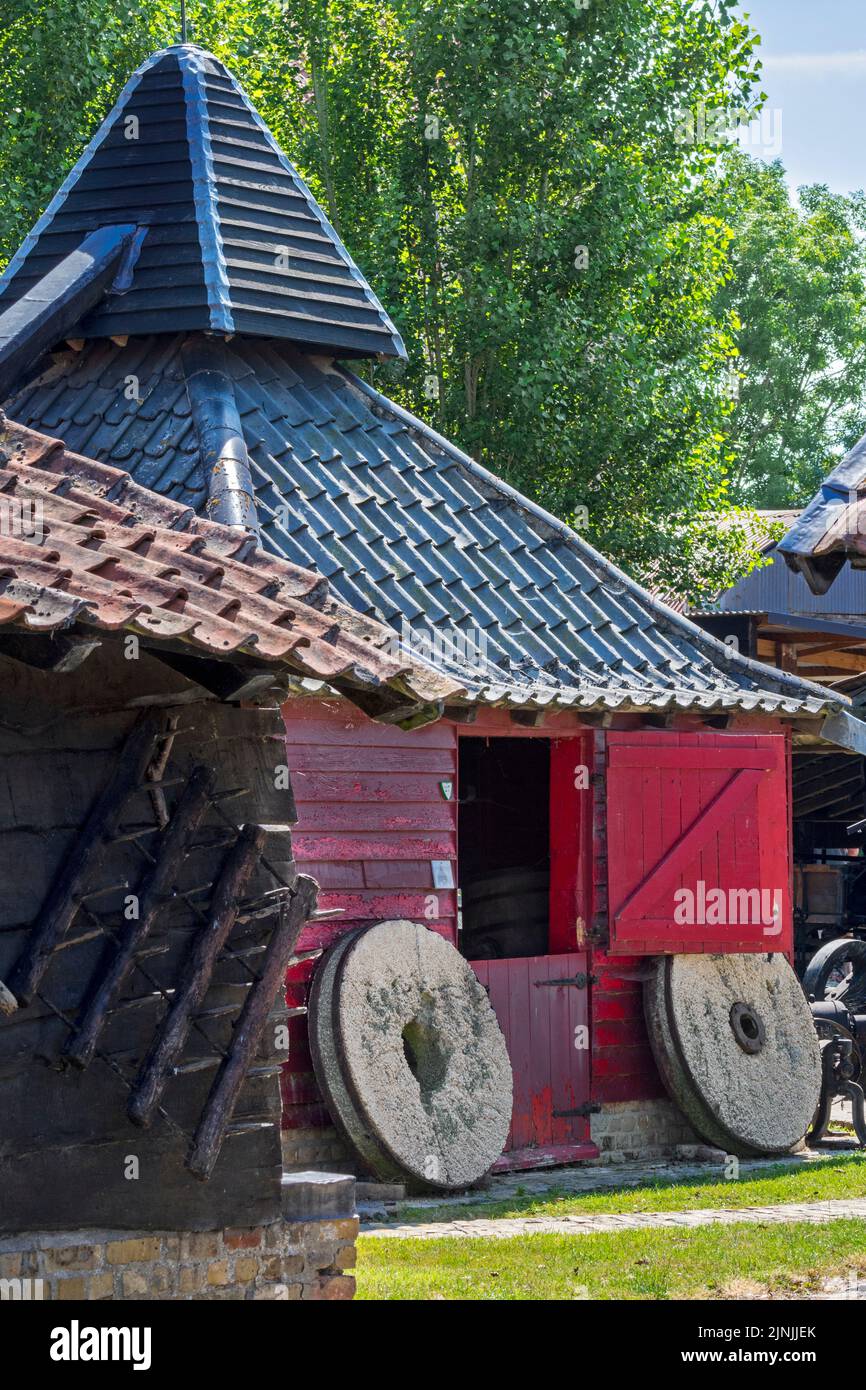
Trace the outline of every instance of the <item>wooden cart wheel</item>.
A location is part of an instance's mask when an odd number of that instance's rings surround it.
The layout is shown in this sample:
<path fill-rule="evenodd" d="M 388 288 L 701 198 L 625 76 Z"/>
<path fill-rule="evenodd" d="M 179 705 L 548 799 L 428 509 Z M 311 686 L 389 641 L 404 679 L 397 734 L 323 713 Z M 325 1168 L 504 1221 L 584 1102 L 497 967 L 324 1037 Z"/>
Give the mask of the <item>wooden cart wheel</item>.
<path fill-rule="evenodd" d="M 512 1105 L 512 1075 L 505 1042 L 484 989 L 463 957 L 442 937 L 417 923 L 393 920 L 342 938 L 320 964 L 310 1002 L 310 1036 L 316 1077 L 334 1121 L 371 1172 L 383 1178 L 446 1190 L 464 1187 L 480 1179 L 500 1154 L 508 1134 Z"/>
<path fill-rule="evenodd" d="M 735 954 L 661 957 L 644 989 L 645 1014 L 655 1059 L 666 1087 L 700 1136 L 728 1152 L 747 1155 L 789 1152 L 801 1142 L 815 1113 L 821 1090 L 821 1055 L 809 1006 L 795 973 L 782 955 Z"/>
<path fill-rule="evenodd" d="M 828 942 L 819 949 L 809 962 L 803 977 L 803 988 L 808 998 L 822 1001 L 833 999 L 843 1004 L 853 1015 L 866 1010 L 866 942 L 853 938 L 842 938 Z"/>

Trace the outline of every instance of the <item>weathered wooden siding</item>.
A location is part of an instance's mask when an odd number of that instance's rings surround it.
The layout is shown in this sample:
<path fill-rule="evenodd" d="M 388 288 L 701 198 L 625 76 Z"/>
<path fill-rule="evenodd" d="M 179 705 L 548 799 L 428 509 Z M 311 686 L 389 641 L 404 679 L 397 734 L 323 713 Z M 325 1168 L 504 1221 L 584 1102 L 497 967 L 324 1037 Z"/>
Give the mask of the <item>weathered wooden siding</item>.
<path fill-rule="evenodd" d="M 299 945 L 303 950 L 324 947 L 351 927 L 400 917 L 423 922 L 456 942 L 457 891 L 434 887 L 432 861 L 449 861 L 456 885 L 456 736 L 454 726 L 444 721 L 409 733 L 371 720 L 343 699 L 292 699 L 284 707 L 287 758 L 299 815 L 294 842 L 296 861 L 320 883 L 319 910 L 340 909 L 340 917 L 306 928 Z M 339 1154 L 333 1140 L 320 1145 L 314 1135 L 330 1130 L 330 1121 L 315 1087 L 305 1019 L 291 1022 L 290 1058 L 283 1075 L 284 1126 L 302 1163 Z M 311 959 L 291 971 L 287 994 L 289 1005 L 305 1005 L 315 961 Z M 453 797 L 446 799 L 439 785 L 450 781 Z"/>
<path fill-rule="evenodd" d="M 276 1220 L 280 1209 L 280 1095 L 274 1068 L 285 1055 L 273 1029 L 267 1029 L 256 1058 L 259 1069 L 244 1084 L 232 1119 L 250 1126 L 227 1137 L 211 1181 L 201 1183 L 184 1167 L 190 1140 L 213 1081 L 219 1049 L 226 1049 L 253 976 L 244 956 L 220 955 L 181 1058 L 182 1071 L 171 1077 L 162 1100 L 166 1114 L 144 1130 L 130 1124 L 126 1104 L 202 919 L 184 903 L 185 892 L 205 907 L 225 854 L 227 828 L 216 809 L 205 816 L 191 854 L 172 880 L 179 893 L 168 901 L 153 934 L 160 950 L 131 972 L 99 1038 L 97 1055 L 84 1070 L 60 1066 L 61 1052 L 105 962 L 112 940 L 98 934 L 100 921 L 110 929 L 120 920 L 126 889 L 138 892 L 149 862 L 136 846 L 153 842 L 114 837 L 89 887 L 101 890 L 55 950 L 32 1003 L 0 1021 L 0 1230 L 85 1227 L 189 1229 Z M 165 774 L 167 805 L 173 805 L 194 763 L 215 768 L 217 789 L 241 792 L 222 804 L 231 823 L 268 823 L 266 853 L 278 871 L 291 875 L 291 789 L 277 786 L 272 769 L 284 761 L 279 713 L 190 700 L 189 684 L 146 655 L 131 663 L 108 643 L 77 671 L 58 676 L 0 658 L 4 696 L 0 748 L 0 978 L 9 979 L 54 879 L 112 771 L 138 712 L 134 702 L 154 703 L 159 719 L 177 717 L 177 734 Z M 134 829 L 155 825 L 150 795 L 141 787 L 124 802 L 121 826 Z M 274 886 L 270 873 L 259 869 L 245 890 L 253 896 Z M 248 929 L 237 923 L 228 942 L 238 950 L 249 949 Z M 129 1157 L 138 1158 L 138 1175 L 129 1177 Z"/>
<path fill-rule="evenodd" d="M 456 857 L 456 802 L 444 800 L 438 783 L 456 778 L 459 737 L 549 738 L 551 742 L 551 952 L 568 952 L 590 945 L 590 968 L 596 979 L 590 992 L 591 1048 L 591 1099 L 602 1104 L 655 1099 L 665 1094 L 649 1046 L 643 1015 L 642 988 L 647 959 L 608 956 L 604 943 L 607 929 L 606 733 L 601 729 L 582 730 L 572 714 L 551 714 L 540 727 L 522 727 L 504 710 L 480 711 L 474 722 L 457 726 L 447 720 L 411 734 L 375 724 L 341 700 L 297 699 L 285 705 L 288 756 L 298 807 L 297 857 L 322 885 L 320 906 L 344 909 L 342 917 L 307 930 L 303 943 L 307 949 L 327 945 L 350 926 L 402 916 L 425 921 L 455 940 L 456 893 L 433 889 L 431 860 Z M 341 1148 L 316 1139 L 328 1133 L 329 1121 L 315 1089 L 303 1018 L 294 1020 L 290 1062 L 282 1080 L 288 1161 L 340 1163 Z M 296 970 L 289 987 L 289 1004 L 305 1004 L 313 960 Z M 587 766 L 589 787 L 577 786 L 577 768 Z M 767 732 L 773 725 L 743 721 L 743 728 Z M 626 727 L 643 728 L 639 717 L 624 721 Z M 681 726 L 694 732 L 700 725 L 684 719 Z"/>

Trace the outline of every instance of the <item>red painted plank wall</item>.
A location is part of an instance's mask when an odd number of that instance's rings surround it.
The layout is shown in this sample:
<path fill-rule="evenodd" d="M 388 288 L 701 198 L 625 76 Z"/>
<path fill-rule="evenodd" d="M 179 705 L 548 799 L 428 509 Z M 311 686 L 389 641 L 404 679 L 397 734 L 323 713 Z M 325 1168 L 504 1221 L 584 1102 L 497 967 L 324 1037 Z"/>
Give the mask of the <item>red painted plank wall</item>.
<path fill-rule="evenodd" d="M 287 737 L 286 750 L 299 817 L 293 840 L 298 865 L 320 882 L 319 908 L 343 908 L 343 916 L 305 929 L 298 947 L 303 950 L 326 946 L 351 926 L 394 918 L 421 920 L 453 941 L 456 936 L 456 891 L 434 888 L 431 860 L 456 860 L 456 799 L 445 800 L 438 784 L 446 780 L 456 784 L 456 735 L 454 726 L 443 721 L 409 733 L 371 720 L 348 702 L 335 699 L 290 699 L 283 708 Z M 291 1021 L 289 1060 L 283 1074 L 284 1129 L 311 1130 L 326 1128 L 330 1123 L 314 1085 L 305 1018 Z M 292 971 L 287 996 L 291 1005 L 306 1004 L 309 981 L 316 962 L 310 961 Z"/>
<path fill-rule="evenodd" d="M 642 977 L 649 963 L 637 957 L 610 958 L 602 949 L 594 948 L 591 954 L 591 971 L 599 981 L 593 986 L 591 1003 L 592 1099 L 604 1103 L 653 1099 L 665 1094 L 652 1054 L 644 1020 L 642 993 Z M 605 734 L 596 730 L 593 741 L 593 856 L 592 870 L 593 924 L 596 928 L 607 927 L 607 842 L 605 772 Z"/>

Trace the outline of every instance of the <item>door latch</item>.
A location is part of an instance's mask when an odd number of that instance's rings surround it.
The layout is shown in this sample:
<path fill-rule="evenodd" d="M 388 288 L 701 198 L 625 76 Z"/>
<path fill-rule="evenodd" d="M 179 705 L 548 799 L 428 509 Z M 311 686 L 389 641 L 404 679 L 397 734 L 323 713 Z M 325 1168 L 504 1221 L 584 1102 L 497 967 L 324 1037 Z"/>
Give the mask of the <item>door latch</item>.
<path fill-rule="evenodd" d="M 583 989 L 588 985 L 598 983 L 598 979 L 596 975 L 581 972 L 571 977 L 565 977 L 546 980 L 538 980 L 534 982 L 536 987 L 549 987 L 568 986 Z"/>

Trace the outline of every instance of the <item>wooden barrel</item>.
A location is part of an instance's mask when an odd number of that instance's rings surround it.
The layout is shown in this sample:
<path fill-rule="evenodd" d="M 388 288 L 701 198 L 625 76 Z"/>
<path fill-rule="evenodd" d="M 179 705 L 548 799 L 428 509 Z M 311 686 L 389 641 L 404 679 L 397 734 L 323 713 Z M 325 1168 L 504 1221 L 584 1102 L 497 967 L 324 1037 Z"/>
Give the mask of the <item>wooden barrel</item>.
<path fill-rule="evenodd" d="M 549 908 L 549 870 L 520 867 L 501 871 L 464 886 L 462 896 L 464 947 L 470 958 L 500 958 L 545 954 L 548 944 Z"/>

